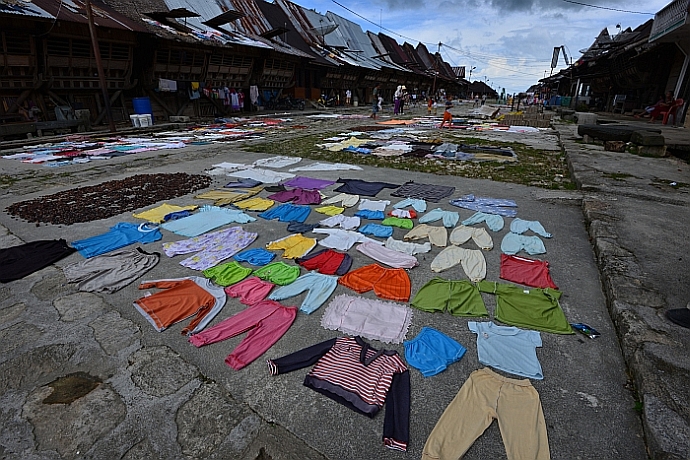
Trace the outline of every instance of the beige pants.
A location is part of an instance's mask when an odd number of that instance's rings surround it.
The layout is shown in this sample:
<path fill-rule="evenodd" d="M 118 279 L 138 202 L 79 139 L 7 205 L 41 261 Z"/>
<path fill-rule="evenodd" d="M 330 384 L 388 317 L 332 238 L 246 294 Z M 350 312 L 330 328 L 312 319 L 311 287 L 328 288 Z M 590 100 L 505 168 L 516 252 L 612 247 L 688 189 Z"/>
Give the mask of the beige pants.
<path fill-rule="evenodd" d="M 451 232 L 450 239 L 451 244 L 460 245 L 466 242 L 471 238 L 480 249 L 489 250 L 493 249 L 493 242 L 491 237 L 485 229 L 481 227 L 477 228 L 460 225 Z"/>
<path fill-rule="evenodd" d="M 473 372 L 444 412 L 426 442 L 422 456 L 422 460 L 457 460 L 461 458 L 480 435 L 486 430 L 493 420 L 497 419 L 509 460 L 550 460 L 550 455 L 546 427 L 539 396 L 529 381 L 505 378 L 486 368 Z"/>
<path fill-rule="evenodd" d="M 435 272 L 440 272 L 461 263 L 464 271 L 470 280 L 475 283 L 482 280 L 486 277 L 486 261 L 484 255 L 480 250 L 476 250 L 461 248 L 457 246 L 451 245 L 440 252 L 431 263 L 431 270 Z"/>
<path fill-rule="evenodd" d="M 404 241 L 412 241 L 428 237 L 431 244 L 441 247 L 445 247 L 447 244 L 448 234 L 446 228 L 444 227 L 431 226 L 426 224 L 422 224 L 415 227 L 403 237 Z"/>

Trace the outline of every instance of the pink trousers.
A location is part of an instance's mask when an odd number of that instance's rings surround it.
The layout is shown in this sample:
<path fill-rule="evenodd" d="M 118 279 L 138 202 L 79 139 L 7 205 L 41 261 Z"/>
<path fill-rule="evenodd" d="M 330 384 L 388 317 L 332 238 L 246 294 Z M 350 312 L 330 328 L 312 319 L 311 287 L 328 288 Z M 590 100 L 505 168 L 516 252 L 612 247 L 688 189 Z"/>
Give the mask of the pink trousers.
<path fill-rule="evenodd" d="M 247 335 L 225 360 L 226 364 L 236 370 L 240 370 L 258 358 L 280 339 L 290 327 L 297 315 L 297 308 L 292 306 L 285 306 L 275 301 L 265 300 L 257 303 L 212 327 L 190 337 L 189 341 L 198 348 L 205 345 L 225 340 L 248 331 Z"/>

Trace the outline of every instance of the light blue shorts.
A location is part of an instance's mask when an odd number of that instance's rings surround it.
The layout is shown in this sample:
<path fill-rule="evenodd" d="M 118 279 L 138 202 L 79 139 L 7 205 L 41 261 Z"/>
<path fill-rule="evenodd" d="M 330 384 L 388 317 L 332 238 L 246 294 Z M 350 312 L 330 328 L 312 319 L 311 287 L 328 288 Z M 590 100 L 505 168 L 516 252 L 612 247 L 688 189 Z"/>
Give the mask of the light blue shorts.
<path fill-rule="evenodd" d="M 369 223 L 359 228 L 359 232 L 366 235 L 371 235 L 382 238 L 387 238 L 393 235 L 393 227 L 377 224 Z"/>
<path fill-rule="evenodd" d="M 437 374 L 445 370 L 449 364 L 458 361 L 464 356 L 466 349 L 456 341 L 444 334 L 430 327 L 423 327 L 419 334 L 414 339 L 404 342 L 406 360 L 409 365 L 418 369 L 424 377 L 429 377 Z"/>

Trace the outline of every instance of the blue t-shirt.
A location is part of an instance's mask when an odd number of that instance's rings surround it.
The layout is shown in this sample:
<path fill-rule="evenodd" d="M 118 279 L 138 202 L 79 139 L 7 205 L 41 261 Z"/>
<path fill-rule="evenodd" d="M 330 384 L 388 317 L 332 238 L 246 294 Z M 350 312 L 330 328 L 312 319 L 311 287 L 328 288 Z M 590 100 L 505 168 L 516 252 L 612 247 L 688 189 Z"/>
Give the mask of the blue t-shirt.
<path fill-rule="evenodd" d="M 536 347 L 542 347 L 540 332 L 523 330 L 516 327 L 499 326 L 491 322 L 479 322 L 469 321 L 468 326 L 469 330 L 477 334 L 477 347 L 479 362 L 490 367 L 516 375 L 538 380 L 543 379 L 542 369 L 536 354 Z"/>
<path fill-rule="evenodd" d="M 106 233 L 85 239 L 72 242 L 71 246 L 78 250 L 80 254 L 86 258 L 89 258 L 106 253 L 137 242 L 142 243 L 148 243 L 160 240 L 162 236 L 157 226 L 149 223 L 136 224 L 120 222 L 114 226 Z"/>

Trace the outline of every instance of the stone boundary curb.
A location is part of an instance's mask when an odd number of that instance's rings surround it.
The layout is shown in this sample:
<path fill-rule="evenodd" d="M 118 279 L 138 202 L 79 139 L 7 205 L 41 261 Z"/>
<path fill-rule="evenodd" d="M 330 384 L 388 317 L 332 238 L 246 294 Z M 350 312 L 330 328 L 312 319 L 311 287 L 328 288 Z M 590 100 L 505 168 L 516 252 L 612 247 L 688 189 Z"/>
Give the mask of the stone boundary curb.
<path fill-rule="evenodd" d="M 653 460 L 673 460 L 686 459 L 690 450 L 690 408 L 688 404 L 690 400 L 690 371 L 684 363 L 674 357 L 687 353 L 682 344 L 674 340 L 668 332 L 671 326 L 663 317 L 666 306 L 665 299 L 655 288 L 645 285 L 643 271 L 633 252 L 621 246 L 614 224 L 620 219 L 606 194 L 589 191 L 582 201 L 582 209 L 600 273 L 608 309 L 615 326 L 625 361 L 636 391 L 649 455 Z M 571 175 L 580 189 L 586 178 L 578 178 L 577 168 L 573 166 L 572 156 L 578 154 L 569 152 L 561 139 L 561 143 Z"/>

